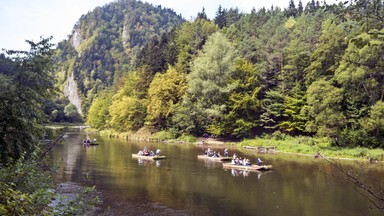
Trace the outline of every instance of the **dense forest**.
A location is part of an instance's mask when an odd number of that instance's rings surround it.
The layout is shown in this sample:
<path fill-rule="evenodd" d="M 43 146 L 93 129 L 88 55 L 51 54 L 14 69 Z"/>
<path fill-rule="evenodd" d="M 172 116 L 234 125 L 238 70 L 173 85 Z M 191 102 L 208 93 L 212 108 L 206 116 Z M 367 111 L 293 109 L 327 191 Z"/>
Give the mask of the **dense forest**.
<path fill-rule="evenodd" d="M 81 17 L 75 25 L 72 33 L 54 49 L 49 38 L 42 38 L 40 42 L 27 41 L 31 47 L 29 51 L 5 51 L 0 57 L 0 215 L 84 215 L 87 209 L 98 203 L 97 197 L 87 202 L 82 201 L 83 196 L 72 203 L 55 206 L 48 205 L 58 198 L 53 191 L 53 167 L 46 154 L 61 137 L 42 125 L 49 122 L 80 122 L 84 120 L 96 130 L 111 129 L 120 132 L 135 131 L 145 127 L 155 131 L 167 131 L 179 136 L 187 134 L 197 136 L 208 134 L 229 138 L 245 138 L 273 134 L 285 134 L 293 136 L 313 136 L 326 137 L 333 141 L 333 145 L 344 147 L 358 146 L 384 148 L 384 58 L 384 2 L 360 0 L 329 5 L 311 1 L 306 5 L 291 0 L 288 8 L 253 9 L 248 15 L 235 8 L 226 9 L 219 7 L 213 20 L 209 20 L 203 8 L 194 20 L 186 21 L 172 10 L 134 0 L 119 0 L 96 9 Z M 352 181 L 355 185 L 370 190 L 358 181 Z M 69 97 L 62 94 L 65 89 L 69 90 Z M 351 178 L 349 171 L 345 175 Z"/>
<path fill-rule="evenodd" d="M 291 0 L 287 9 L 277 7 L 254 9 L 249 13 L 242 13 L 236 8 L 225 9 L 220 6 L 213 20 L 208 19 L 203 8 L 194 20 L 186 21 L 171 10 L 133 0 L 120 0 L 98 8 L 81 17 L 69 38 L 58 45 L 56 56 L 58 63 L 56 70 L 59 87 L 63 87 L 72 72 L 82 101 L 81 108 L 87 123 L 98 130 L 111 129 L 118 131 L 133 131 L 146 127 L 156 131 L 167 130 L 179 135 L 190 134 L 197 136 L 207 133 L 222 137 L 243 138 L 275 133 L 283 133 L 291 135 L 323 136 L 331 138 L 336 146 L 348 146 L 383 147 L 384 133 L 384 79 L 383 66 L 384 38 L 383 34 L 384 2 L 376 0 L 372 1 L 360 0 L 329 5 L 312 0 L 307 5 Z"/>

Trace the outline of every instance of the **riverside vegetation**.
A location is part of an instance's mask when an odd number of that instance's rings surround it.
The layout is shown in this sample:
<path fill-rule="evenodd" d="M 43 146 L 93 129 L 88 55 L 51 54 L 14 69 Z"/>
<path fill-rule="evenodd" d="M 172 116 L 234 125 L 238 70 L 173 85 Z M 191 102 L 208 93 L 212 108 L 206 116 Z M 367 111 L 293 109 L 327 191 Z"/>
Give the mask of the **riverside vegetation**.
<path fill-rule="evenodd" d="M 91 210 L 100 201 L 94 192 L 94 188 L 82 188 L 70 201 L 65 197 L 61 196 L 52 178 L 55 170 L 47 155 L 51 148 L 59 141 L 63 134 L 63 130 L 50 130 L 43 126 L 47 119 L 43 110 L 44 103 L 52 97 L 55 90 L 52 71 L 52 57 L 53 51 L 49 42 L 51 38 L 43 39 L 37 43 L 28 41 L 31 47 L 30 51 L 7 51 L 7 56 L 0 54 L 0 112 L 1 116 L 0 127 L 0 215 L 82 215 Z"/>
<path fill-rule="evenodd" d="M 245 146 L 258 147 L 262 146 L 266 147 L 273 146 L 277 147 L 276 151 L 283 153 L 289 153 L 302 154 L 310 156 L 313 156 L 318 153 L 328 158 L 349 159 L 377 161 L 384 161 L 384 150 L 379 148 L 375 149 L 360 147 L 346 148 L 332 145 L 332 141 L 325 137 L 321 138 L 302 136 L 295 137 L 278 132 L 273 134 L 251 139 L 233 140 L 219 139 L 219 141 L 212 142 L 211 144 L 218 143 L 224 146 L 231 146 L 241 148 Z M 149 132 L 141 132 L 145 130 L 143 129 L 138 132 L 131 132 L 121 133 L 111 130 L 105 130 L 99 131 L 92 129 L 87 129 L 87 132 L 98 133 L 102 136 L 119 138 L 124 139 L 148 140 L 158 142 L 182 143 L 201 144 L 202 138 L 184 134 L 182 135 L 178 135 L 169 131 L 160 131 L 152 134 Z"/>
<path fill-rule="evenodd" d="M 219 7 L 213 20 L 208 19 L 203 8 L 193 20 L 186 21 L 171 10 L 134 0 L 120 0 L 97 8 L 81 17 L 68 39 L 59 43 L 56 55 L 58 62 L 55 69 L 59 87 L 63 86 L 69 76 L 73 75 L 83 102 L 81 108 L 88 125 L 98 130 L 111 130 L 122 133 L 146 127 L 154 131 L 171 131 L 178 136 L 185 134 L 200 137 L 205 133 L 225 138 L 247 139 L 257 137 L 267 137 L 274 133 L 280 133 L 287 137 L 310 137 L 321 140 L 324 136 L 331 149 L 359 147 L 370 149 L 383 148 L 384 138 L 384 87 L 381 55 L 384 43 L 382 18 L 384 13 L 382 1 L 356 1 L 352 3 L 321 4 L 311 0 L 306 6 L 299 2 L 297 6 L 291 0 L 288 8 L 284 9 L 276 7 L 255 9 L 248 13 L 243 13 L 235 8 L 227 9 Z"/>
<path fill-rule="evenodd" d="M 42 140 L 47 131 L 41 124 L 51 122 L 80 122 L 84 120 L 93 128 L 100 131 L 109 130 L 118 133 L 138 132 L 142 128 L 148 128 L 161 138 L 171 134 L 171 139 L 192 140 L 206 133 L 225 138 L 245 140 L 238 145 L 275 145 L 280 150 L 302 152 L 324 151 L 327 156 L 342 154 L 355 157 L 383 159 L 384 135 L 384 77 L 383 73 L 384 31 L 384 6 L 382 1 L 359 0 L 328 5 L 311 0 L 304 6 L 300 0 L 297 6 L 293 0 L 289 1 L 289 7 L 284 9 L 277 7 L 254 9 L 249 13 L 240 12 L 237 8 L 224 9 L 220 5 L 213 20 L 208 18 L 203 8 L 194 19 L 187 21 L 172 10 L 134 0 L 118 0 L 92 10 L 79 19 L 70 35 L 52 50 L 48 38 L 36 43 L 29 41 L 32 49 L 28 52 L 9 51 L 5 54 L 0 54 L 0 194 L 0 214 L 48 214 L 61 210 L 48 205 L 53 193 L 47 188 L 52 188 L 48 177 L 51 173 L 43 156 L 49 150 Z M 74 105 L 60 93 L 66 84 L 69 77 L 73 77 L 82 103 L 80 107 Z M 67 206 L 69 211 L 82 211 L 81 206 Z M 22 205 L 22 200 L 26 200 L 30 205 Z"/>

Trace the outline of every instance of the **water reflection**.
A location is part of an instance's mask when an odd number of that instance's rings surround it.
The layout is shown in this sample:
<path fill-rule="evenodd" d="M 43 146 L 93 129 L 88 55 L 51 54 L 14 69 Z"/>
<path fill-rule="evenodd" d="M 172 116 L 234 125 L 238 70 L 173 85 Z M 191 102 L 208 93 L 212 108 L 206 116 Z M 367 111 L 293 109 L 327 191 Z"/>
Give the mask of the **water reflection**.
<path fill-rule="evenodd" d="M 250 177 L 248 176 L 253 175 L 257 176 L 257 179 L 260 180 L 262 176 L 268 173 L 273 172 L 271 171 L 265 171 L 249 170 L 245 170 L 231 169 L 231 175 L 234 177 Z M 225 168 L 224 170 L 226 170 Z"/>
<path fill-rule="evenodd" d="M 207 169 L 212 169 L 222 167 L 222 163 L 221 161 L 217 161 L 208 159 L 199 159 L 199 162 L 203 162 L 204 163 L 204 167 L 209 168 Z"/>
<path fill-rule="evenodd" d="M 246 170 L 241 170 L 231 169 L 231 172 L 232 176 L 236 177 L 240 176 L 247 177 L 249 176 L 250 171 Z"/>
<path fill-rule="evenodd" d="M 160 167 L 161 165 L 161 161 L 159 160 L 154 160 L 156 161 L 150 160 L 148 160 L 139 158 L 138 160 L 137 158 L 138 165 L 141 166 L 146 166 L 150 165 L 155 164 L 156 167 Z"/>
<path fill-rule="evenodd" d="M 274 165 L 274 170 L 270 172 L 241 172 L 234 170 L 223 170 L 222 163 L 197 159 L 197 155 L 201 154 L 202 150 L 200 146 L 182 144 L 142 143 L 96 137 L 101 145 L 85 148 L 79 143 L 85 134 L 68 134 L 64 144 L 56 146 L 52 153 L 53 158 L 62 163 L 62 169 L 57 176 L 57 180 L 63 182 L 75 182 L 88 185 L 96 185 L 97 190 L 102 194 L 104 209 L 110 208 L 111 215 L 245 215 L 336 215 L 348 215 L 352 216 L 365 215 L 375 215 L 368 207 L 367 201 L 359 195 L 348 186 L 335 184 L 332 176 L 323 173 L 329 169 L 329 165 L 309 157 L 274 154 L 272 155 L 264 154 L 262 160 Z M 153 149 L 162 148 L 162 154 L 169 156 L 167 160 L 151 162 L 131 158 L 136 151 L 144 148 Z M 239 155 L 249 158 L 257 158 L 259 154 L 238 149 Z M 382 169 L 376 173 L 369 174 L 378 178 L 383 174 Z M 236 152 L 232 148 L 231 153 Z"/>
<path fill-rule="evenodd" d="M 141 159 L 137 159 L 138 163 L 138 165 L 143 166 L 145 166 L 153 163 L 153 161 L 149 160 Z"/>

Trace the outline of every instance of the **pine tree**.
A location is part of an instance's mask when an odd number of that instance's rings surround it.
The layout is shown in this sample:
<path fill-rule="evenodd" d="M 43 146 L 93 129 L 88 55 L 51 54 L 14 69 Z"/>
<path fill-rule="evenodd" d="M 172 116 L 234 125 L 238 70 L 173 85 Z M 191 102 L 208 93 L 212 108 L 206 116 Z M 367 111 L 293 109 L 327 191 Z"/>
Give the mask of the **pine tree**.
<path fill-rule="evenodd" d="M 218 24 L 219 29 L 221 29 L 225 27 L 227 27 L 226 12 L 227 11 L 220 6 L 222 5 L 219 5 L 218 12 L 217 10 L 216 15 L 214 21 L 217 26 Z"/>

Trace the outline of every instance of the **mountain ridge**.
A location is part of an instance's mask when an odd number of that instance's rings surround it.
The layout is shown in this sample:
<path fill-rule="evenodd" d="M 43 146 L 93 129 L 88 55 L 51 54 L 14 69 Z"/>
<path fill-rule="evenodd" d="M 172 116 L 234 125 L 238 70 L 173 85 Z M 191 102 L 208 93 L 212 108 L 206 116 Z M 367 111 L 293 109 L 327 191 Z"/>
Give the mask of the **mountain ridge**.
<path fill-rule="evenodd" d="M 56 75 L 60 87 L 62 91 L 72 73 L 77 86 L 78 97 L 77 99 L 72 90 L 70 96 L 71 103 L 76 104 L 80 101 L 81 107 L 81 111 L 85 116 L 94 97 L 102 90 L 110 87 L 120 79 L 121 75 L 130 71 L 135 63 L 136 55 L 147 42 L 155 35 L 158 37 L 163 33 L 168 32 L 176 26 L 184 22 L 184 19 L 173 10 L 134 0 L 119 0 L 94 9 L 81 17 L 75 25 L 71 33 L 66 40 L 61 41 L 58 45 L 57 52 L 58 65 L 56 69 Z"/>

